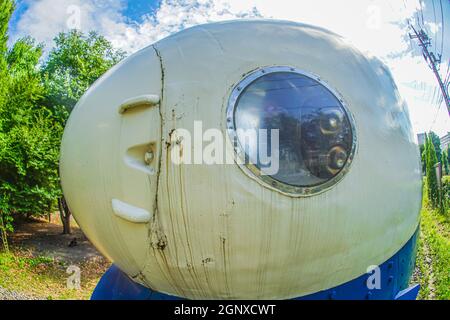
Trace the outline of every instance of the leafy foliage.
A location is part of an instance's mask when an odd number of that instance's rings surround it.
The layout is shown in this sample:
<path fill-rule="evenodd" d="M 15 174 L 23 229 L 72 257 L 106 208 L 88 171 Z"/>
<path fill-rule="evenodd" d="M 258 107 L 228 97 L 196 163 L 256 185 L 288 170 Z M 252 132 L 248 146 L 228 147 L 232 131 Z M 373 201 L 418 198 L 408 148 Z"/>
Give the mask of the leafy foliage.
<path fill-rule="evenodd" d="M 6 52 L 7 48 L 8 34 L 8 24 L 12 14 L 14 10 L 14 5 L 13 1 L 9 0 L 0 0 L 0 52 L 2 53 Z"/>
<path fill-rule="evenodd" d="M 441 158 L 442 160 L 442 164 L 443 174 L 448 175 L 450 174 L 450 171 L 447 152 L 449 151 L 443 151 L 442 154 Z"/>
<path fill-rule="evenodd" d="M 442 155 L 441 144 L 440 139 L 438 135 L 432 131 L 430 131 L 428 135 L 428 136 L 431 140 L 432 144 L 433 144 L 434 148 L 437 158 L 437 162 L 441 162 L 441 153 Z"/>
<path fill-rule="evenodd" d="M 444 201 L 446 202 L 447 208 L 450 206 L 450 176 L 444 176 L 442 180 L 442 195 L 445 200 Z"/>
<path fill-rule="evenodd" d="M 426 156 L 426 171 L 427 181 L 426 179 L 427 184 L 428 196 L 430 204 L 435 208 L 439 205 L 439 193 L 437 177 L 436 173 L 435 166 L 437 162 L 437 158 L 434 145 L 432 141 L 431 136 L 426 138 L 426 144 L 425 148 Z"/>
<path fill-rule="evenodd" d="M 423 174 L 426 174 L 426 155 L 427 157 L 425 150 L 426 143 L 419 146 L 420 152 L 421 157 L 422 169 Z"/>
<path fill-rule="evenodd" d="M 11 223 L 15 214 L 37 215 L 50 213 L 56 208 L 57 200 L 62 194 L 60 187 L 58 171 L 59 148 L 65 121 L 78 100 L 95 80 L 124 57 L 124 52 L 115 50 L 105 38 L 91 32 L 87 37 L 77 30 L 59 34 L 55 39 L 55 47 L 40 68 L 43 47 L 30 38 L 20 39 L 8 49 L 8 24 L 14 9 L 13 0 L 0 0 L 0 228 L 2 239 L 5 240 L 5 233 L 12 230 Z"/>
<path fill-rule="evenodd" d="M 447 147 L 446 152 L 447 157 L 447 161 L 449 164 L 450 166 L 450 143 Z"/>
<path fill-rule="evenodd" d="M 3 230 L 10 230 L 13 214 L 42 214 L 52 211 L 55 206 L 55 201 L 61 193 L 59 185 L 58 170 L 58 150 L 63 128 L 61 124 L 53 120 L 51 110 L 42 106 L 41 101 L 45 92 L 38 65 L 42 52 L 42 47 L 29 38 L 19 40 L 8 50 L 7 45 L 7 24 L 13 8 L 11 1 L 2 0 L 0 6 L 9 10 L 8 15 L 2 9 L 0 16 L 0 35 L 2 51 L 0 57 L 0 213 Z"/>
<path fill-rule="evenodd" d="M 58 172 L 59 144 L 62 132 L 62 126 L 38 112 L 36 114 L 32 114 L 28 120 L 11 128 L 7 133 L 0 136 L 1 153 L 0 158 L 0 170 L 2 183 L 0 187 L 0 194 L 3 211 L 10 214 L 14 213 L 31 214 L 44 214 L 52 211 L 55 207 L 55 201 L 60 195 Z"/>
<path fill-rule="evenodd" d="M 111 43 L 101 36 L 92 31 L 86 38 L 80 31 L 74 30 L 67 33 L 61 33 L 55 39 L 55 48 L 51 51 L 48 59 L 43 68 L 44 80 L 46 90 L 46 104 L 53 108 L 63 107 L 63 111 L 70 112 L 80 98 L 90 86 L 94 82 L 109 69 L 120 61 L 125 56 L 124 52 L 116 50 L 112 47 Z"/>

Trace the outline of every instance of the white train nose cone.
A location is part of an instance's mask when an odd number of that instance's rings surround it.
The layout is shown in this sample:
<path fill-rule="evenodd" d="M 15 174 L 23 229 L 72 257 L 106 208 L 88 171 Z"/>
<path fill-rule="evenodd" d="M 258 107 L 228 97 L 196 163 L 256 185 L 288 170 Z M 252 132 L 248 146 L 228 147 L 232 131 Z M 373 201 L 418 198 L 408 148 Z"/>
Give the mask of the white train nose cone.
<path fill-rule="evenodd" d="M 378 60 L 366 57 L 329 31 L 307 25 L 280 21 L 253 20 L 227 22 L 194 27 L 168 37 L 128 58 L 99 80 L 80 101 L 71 115 L 62 142 L 61 175 L 64 193 L 77 221 L 90 240 L 122 270 L 136 281 L 159 292 L 194 299 L 202 298 L 277 299 L 297 297 L 331 288 L 362 276 L 369 266 L 381 264 L 394 255 L 412 236 L 418 225 L 421 200 L 421 174 L 418 147 L 413 143 L 406 105 L 401 100 L 389 72 Z M 226 138 L 245 128 L 279 128 L 280 171 L 269 173 L 257 165 L 204 163 L 196 164 L 175 163 L 172 155 L 175 145 L 171 140 L 178 128 L 193 134 L 199 121 L 204 130 L 213 129 Z M 177 150 L 193 154 L 196 143 L 189 146 L 180 142 L 184 149 Z M 213 141 L 200 141 L 200 149 Z M 236 153 L 245 154 L 239 147 Z"/>

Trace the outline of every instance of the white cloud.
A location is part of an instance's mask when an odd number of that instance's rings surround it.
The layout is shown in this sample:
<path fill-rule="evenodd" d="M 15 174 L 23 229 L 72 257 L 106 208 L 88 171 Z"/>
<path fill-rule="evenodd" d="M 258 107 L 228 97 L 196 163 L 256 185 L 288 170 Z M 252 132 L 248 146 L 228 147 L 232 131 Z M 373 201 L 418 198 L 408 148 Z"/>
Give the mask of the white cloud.
<path fill-rule="evenodd" d="M 253 7 L 240 9 L 234 8 L 227 3 L 222 1 L 208 0 L 199 0 L 195 1 L 181 0 L 177 1 L 163 0 L 159 9 L 155 14 L 145 16 L 142 23 L 138 24 L 119 25 L 114 29 L 110 29 L 104 34 L 111 39 L 116 46 L 129 52 L 133 52 L 173 33 L 188 27 L 209 22 L 227 20 L 239 18 L 245 18 L 262 17 Z"/>
<path fill-rule="evenodd" d="M 74 16 L 67 12 L 71 5 L 78 6 L 80 13 L 80 27 L 82 31 L 96 30 L 107 37 L 115 46 L 131 53 L 162 38 L 187 27 L 202 23 L 240 18 L 261 17 L 283 19 L 318 25 L 331 30 L 345 37 L 358 48 L 381 58 L 391 69 L 402 95 L 409 104 L 412 123 L 416 132 L 428 131 L 434 121 L 433 130 L 442 135 L 450 130 L 445 105 L 441 106 L 440 112 L 436 114 L 437 106 L 433 103 L 431 93 L 436 89 L 436 80 L 417 50 L 415 56 L 411 55 L 411 43 L 407 36 L 407 19 L 412 19 L 420 6 L 417 0 L 350 0 L 342 1 L 320 0 L 227 0 L 162 0 L 160 7 L 155 13 L 144 16 L 141 23 L 131 21 L 121 13 L 127 4 L 127 0 L 27 0 L 29 8 L 22 16 L 17 25 L 18 35 L 30 35 L 48 44 L 58 32 L 68 30 L 67 22 Z M 428 22 L 427 26 L 433 33 L 438 32 L 442 25 Z"/>
<path fill-rule="evenodd" d="M 60 32 L 67 31 L 75 25 L 83 31 L 96 30 L 102 32 L 117 24 L 124 23 L 125 18 L 119 12 L 125 7 L 126 2 L 122 0 L 92 0 L 88 1 L 84 0 L 24 0 L 28 8 L 19 19 L 16 27 L 17 33 L 13 35 L 13 39 L 26 35 L 30 35 L 35 38 L 40 42 L 44 42 L 47 46 L 51 45 L 54 37 Z"/>
<path fill-rule="evenodd" d="M 148 13 L 140 24 L 130 20 L 121 13 L 127 5 L 127 0 L 26 0 L 28 8 L 20 18 L 16 28 L 17 32 L 12 38 L 13 40 L 25 35 L 29 35 L 46 44 L 47 48 L 51 47 L 52 39 L 60 32 L 68 31 L 74 26 L 84 32 L 95 30 L 110 40 L 116 47 L 131 53 L 177 31 L 195 25 L 209 22 L 241 18 L 252 18 L 260 15 L 251 7 L 245 10 L 236 10 L 224 1 L 208 0 L 181 0 L 177 1 L 169 0 L 163 0 L 159 9 L 153 14 Z M 72 23 L 78 19 L 79 23 Z"/>

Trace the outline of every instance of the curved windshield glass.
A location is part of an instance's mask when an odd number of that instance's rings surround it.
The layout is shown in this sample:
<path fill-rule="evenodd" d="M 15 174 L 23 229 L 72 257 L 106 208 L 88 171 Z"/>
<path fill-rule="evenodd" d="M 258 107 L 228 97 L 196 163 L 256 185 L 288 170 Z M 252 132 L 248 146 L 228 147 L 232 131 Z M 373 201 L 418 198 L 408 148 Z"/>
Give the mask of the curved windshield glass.
<path fill-rule="evenodd" d="M 285 184 L 301 187 L 306 187 L 319 185 L 331 179 L 339 173 L 345 165 L 352 150 L 353 137 L 350 121 L 345 109 L 332 92 L 319 82 L 307 76 L 293 72 L 274 72 L 263 75 L 252 82 L 243 89 L 237 100 L 234 111 L 234 126 L 239 144 L 245 151 L 247 161 L 264 171 L 267 165 L 261 154 L 271 155 L 272 160 L 277 157 L 272 157 L 278 153 L 278 172 L 269 174 L 274 179 Z M 273 129 L 278 130 L 278 144 L 272 141 L 276 135 L 270 135 Z M 254 132 L 264 133 L 266 128 L 266 135 L 247 133 Z"/>

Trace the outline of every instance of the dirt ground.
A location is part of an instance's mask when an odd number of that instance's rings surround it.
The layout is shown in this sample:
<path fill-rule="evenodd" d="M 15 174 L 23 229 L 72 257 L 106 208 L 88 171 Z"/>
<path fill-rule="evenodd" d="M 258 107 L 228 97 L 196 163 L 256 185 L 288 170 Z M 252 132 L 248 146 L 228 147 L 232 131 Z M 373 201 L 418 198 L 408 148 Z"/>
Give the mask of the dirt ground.
<path fill-rule="evenodd" d="M 21 219 L 15 222 L 15 232 L 10 235 L 10 243 L 12 247 L 18 247 L 29 250 L 36 256 L 41 255 L 51 257 L 57 260 L 61 260 L 71 264 L 78 264 L 90 260 L 96 260 L 100 262 L 108 263 L 106 259 L 102 256 L 90 242 L 77 225 L 75 221 L 72 221 L 72 234 L 66 235 L 62 235 L 62 226 L 59 219 L 59 215 L 55 214 L 51 216 L 51 222 L 41 219 L 32 218 L 28 219 Z"/>

